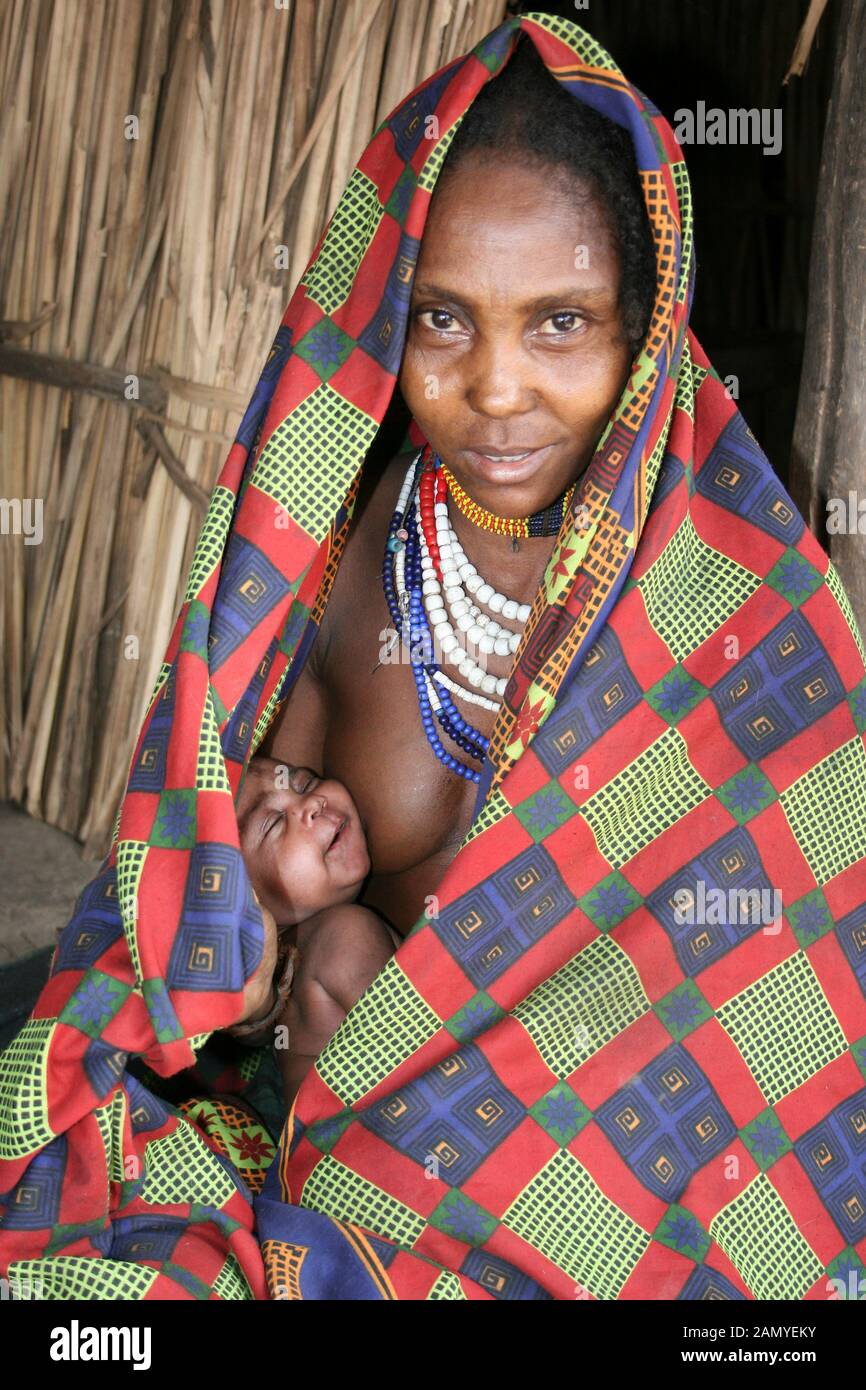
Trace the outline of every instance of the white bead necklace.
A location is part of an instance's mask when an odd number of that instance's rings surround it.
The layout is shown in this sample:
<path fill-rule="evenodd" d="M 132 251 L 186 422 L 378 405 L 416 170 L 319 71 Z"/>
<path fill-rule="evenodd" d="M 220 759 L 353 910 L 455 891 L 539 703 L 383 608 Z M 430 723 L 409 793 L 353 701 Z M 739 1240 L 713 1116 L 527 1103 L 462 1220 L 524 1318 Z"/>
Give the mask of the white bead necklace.
<path fill-rule="evenodd" d="M 447 505 L 441 501 L 433 508 L 442 573 L 441 585 L 424 535 L 419 508 L 415 508 L 415 522 L 421 554 L 422 596 L 437 651 L 470 684 L 468 689 L 438 669 L 434 680 L 467 702 L 497 712 L 509 678 L 492 676 L 472 658 L 460 640 L 468 640 L 481 654 L 513 655 L 519 645 L 531 607 L 505 595 L 486 582 L 468 558 L 450 522 Z M 394 555 L 394 582 L 404 626 L 403 641 L 407 641 L 409 597 L 405 580 L 405 549 Z M 403 515 L 411 490 L 415 464 L 407 471 L 396 507 Z M 431 706 L 437 711 L 441 702 L 429 673 L 424 675 Z M 507 628 L 479 608 L 478 603 L 487 605 L 491 613 L 519 624 L 518 630 Z M 471 602 L 466 593 L 472 595 L 478 602 Z"/>
<path fill-rule="evenodd" d="M 478 690 L 488 696 L 495 694 L 501 696 L 508 681 L 505 677 L 498 678 L 486 672 L 467 652 L 448 617 L 447 604 L 455 621 L 466 614 L 462 611 L 455 615 L 454 606 L 461 607 L 462 590 L 449 586 L 443 594 L 423 532 L 419 516 L 416 521 L 422 558 L 422 593 L 437 651 L 442 653 L 448 662 L 457 666 L 458 673 L 468 681 L 471 690 Z M 463 601 L 462 610 L 469 608 Z M 462 638 L 464 630 L 458 629 Z"/>

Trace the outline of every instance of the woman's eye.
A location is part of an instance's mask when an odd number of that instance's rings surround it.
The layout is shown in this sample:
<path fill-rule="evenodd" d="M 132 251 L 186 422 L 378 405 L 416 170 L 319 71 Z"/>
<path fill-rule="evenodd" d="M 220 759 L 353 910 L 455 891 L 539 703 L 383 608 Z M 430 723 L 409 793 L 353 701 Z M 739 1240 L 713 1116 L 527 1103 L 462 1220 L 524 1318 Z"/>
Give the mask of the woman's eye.
<path fill-rule="evenodd" d="M 574 332 L 576 328 L 582 325 L 584 321 L 575 311 L 559 311 L 545 319 L 545 324 L 554 324 L 553 329 L 546 332 L 542 329 L 542 336 L 562 336 Z"/>
<path fill-rule="evenodd" d="M 440 332 L 447 332 L 455 325 L 456 321 L 450 312 L 442 309 L 431 309 L 433 310 L 420 311 L 417 316 L 419 322 L 423 322 L 425 326 Z M 426 320 L 432 320 L 432 322 L 424 322 Z"/>

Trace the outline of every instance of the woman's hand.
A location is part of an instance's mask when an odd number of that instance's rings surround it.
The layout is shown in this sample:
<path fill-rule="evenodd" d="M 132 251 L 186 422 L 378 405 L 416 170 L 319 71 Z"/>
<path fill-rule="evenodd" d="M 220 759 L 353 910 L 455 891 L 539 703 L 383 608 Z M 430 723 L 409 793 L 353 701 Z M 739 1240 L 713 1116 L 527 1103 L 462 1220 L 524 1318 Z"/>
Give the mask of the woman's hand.
<path fill-rule="evenodd" d="M 265 942 L 261 961 L 256 971 L 247 983 L 244 990 L 244 1013 L 237 1022 L 253 1022 L 259 1017 L 265 1018 L 273 1004 L 274 994 L 274 977 L 277 965 L 278 953 L 278 931 L 275 919 L 268 909 L 255 898 L 262 913 L 265 933 Z"/>

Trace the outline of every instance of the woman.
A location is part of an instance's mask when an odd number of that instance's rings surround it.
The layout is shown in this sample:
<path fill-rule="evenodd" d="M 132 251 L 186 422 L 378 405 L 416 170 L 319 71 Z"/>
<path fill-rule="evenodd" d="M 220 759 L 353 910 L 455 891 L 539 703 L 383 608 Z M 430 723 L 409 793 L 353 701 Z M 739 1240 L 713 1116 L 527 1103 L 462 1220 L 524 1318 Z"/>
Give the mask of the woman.
<path fill-rule="evenodd" d="M 866 853 L 863 653 L 838 580 L 686 327 L 693 278 L 687 176 L 670 128 L 586 33 L 550 15 L 512 19 L 410 96 L 373 137 L 293 300 L 215 494 L 159 689 L 135 752 L 115 850 L 61 941 L 51 978 L 7 1068 L 2 1258 L 59 1289 L 100 1281 L 140 1293 L 313 1298 L 821 1298 L 853 1266 L 863 1237 L 862 1152 Z M 409 935 L 348 1014 L 300 1088 L 254 1213 L 231 1176 L 255 1164 L 222 1126 L 216 1101 L 173 1114 L 123 1066 L 131 1052 L 164 1077 L 193 1062 L 206 1032 L 236 1025 L 262 958 L 263 930 L 239 857 L 233 802 L 246 763 L 271 729 L 273 751 L 344 780 L 367 818 L 373 869 L 365 900 Z M 570 122 L 548 80 L 542 124 L 562 126 L 564 154 L 535 126 L 510 125 L 546 77 L 514 43 L 522 34 L 570 101 L 607 117 L 574 167 Z M 391 403 L 397 377 L 413 419 L 406 453 L 377 478 L 364 461 Z M 656 257 L 654 295 L 645 297 L 646 227 L 621 158 L 621 131 L 631 140 Z M 410 665 L 387 660 L 386 630 L 407 616 Z M 73 1176 L 86 1168 L 107 1182 L 69 1211 Z M 453 680 L 444 657 L 468 617 L 465 651 Z M 783 905 L 763 920 L 749 909 L 767 893 Z M 512 548 L 513 520 L 533 518 Z M 521 88 L 502 108 L 495 88 Z"/>
<path fill-rule="evenodd" d="M 555 506 L 585 471 L 644 338 L 656 293 L 652 238 L 627 134 L 570 97 L 548 73 L 531 42 L 523 41 L 500 79 L 482 90 L 450 145 L 432 198 L 413 282 L 399 386 L 415 424 L 474 504 L 497 517 L 517 519 L 554 508 L 544 534 L 517 540 L 471 518 L 452 501 L 450 519 L 467 556 L 488 582 L 520 605 L 531 605 L 554 547 L 563 510 Z M 381 579 L 383 550 L 408 461 L 399 455 L 381 475 L 365 470 L 346 549 L 314 645 L 269 738 L 269 752 L 284 761 L 326 771 L 351 786 L 367 823 L 374 869 L 362 898 L 404 934 L 414 925 L 470 826 L 477 798 L 477 783 L 440 760 L 424 732 L 406 646 L 378 660 L 392 625 Z M 493 730 L 497 701 L 465 703 L 459 708 L 484 738 Z M 509 676 L 515 653 L 483 652 L 469 644 L 493 677 Z"/>

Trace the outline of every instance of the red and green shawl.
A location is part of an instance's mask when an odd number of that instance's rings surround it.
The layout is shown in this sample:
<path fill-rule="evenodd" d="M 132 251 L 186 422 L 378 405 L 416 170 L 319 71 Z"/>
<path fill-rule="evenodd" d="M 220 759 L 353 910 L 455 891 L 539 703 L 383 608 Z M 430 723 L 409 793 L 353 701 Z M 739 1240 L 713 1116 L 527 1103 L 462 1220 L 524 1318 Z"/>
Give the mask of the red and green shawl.
<path fill-rule="evenodd" d="M 863 648 L 837 573 L 807 528 L 688 326 L 694 267 L 688 173 L 669 124 L 583 29 L 550 15 L 514 17 L 421 85 L 384 121 L 363 153 L 288 309 L 216 487 L 192 563 L 186 595 L 135 750 L 114 845 L 63 934 L 31 1018 L 0 1059 L 0 1269 L 52 1297 L 444 1299 L 821 1299 L 866 1263 L 866 689 Z M 576 495 L 591 523 L 582 530 L 567 516 L 536 597 L 494 735 L 471 829 L 435 891 L 439 912 L 423 918 L 348 1015 L 305 1081 L 279 1140 L 218 1099 L 172 1103 L 158 1085 L 196 1065 L 218 1094 L 251 1079 L 260 1055 L 250 1051 L 238 1075 L 205 1060 L 219 1030 L 237 1020 L 264 938 L 240 852 L 233 801 L 245 768 L 309 654 L 346 538 L 361 470 L 393 394 L 403 348 L 412 278 L 437 173 L 461 117 L 508 60 L 521 29 L 565 90 L 630 131 L 655 241 L 658 291 L 648 338 Z M 718 909 L 732 891 L 780 894 L 781 912 L 763 921 Z"/>

